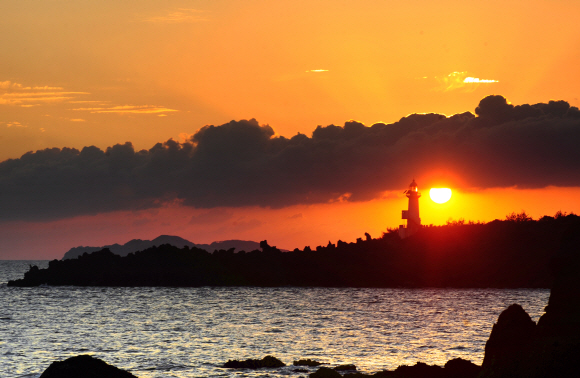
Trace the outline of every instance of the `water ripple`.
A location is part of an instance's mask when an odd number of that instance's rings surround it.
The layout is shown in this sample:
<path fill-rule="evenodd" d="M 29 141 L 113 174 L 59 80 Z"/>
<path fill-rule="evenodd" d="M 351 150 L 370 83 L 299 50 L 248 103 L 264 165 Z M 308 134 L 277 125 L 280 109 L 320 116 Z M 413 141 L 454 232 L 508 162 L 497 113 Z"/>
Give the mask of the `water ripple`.
<path fill-rule="evenodd" d="M 261 358 L 270 353 L 289 365 L 299 358 L 311 358 L 330 365 L 353 363 L 363 372 L 373 372 L 419 361 L 440 365 L 458 356 L 481 364 L 485 342 L 500 312 L 512 303 L 520 303 L 537 322 L 550 295 L 548 290 L 500 290 L 315 288 L 258 288 L 248 287 L 226 288 L 95 288 L 63 287 L 11 288 L 1 285 L 0 290 L 0 376 L 9 378 L 38 376 L 53 361 L 84 353 L 89 353 L 142 378 L 189 377 L 296 377 L 306 375 L 293 366 L 267 371 L 231 371 L 220 366 L 229 359 Z M 21 263 L 25 271 L 29 265 Z"/>

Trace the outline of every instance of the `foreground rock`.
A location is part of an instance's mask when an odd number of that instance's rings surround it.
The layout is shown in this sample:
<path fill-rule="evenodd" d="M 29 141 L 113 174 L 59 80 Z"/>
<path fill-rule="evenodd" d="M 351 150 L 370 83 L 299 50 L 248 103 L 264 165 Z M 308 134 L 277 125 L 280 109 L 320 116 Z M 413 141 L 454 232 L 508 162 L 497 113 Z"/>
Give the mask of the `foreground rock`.
<path fill-rule="evenodd" d="M 509 376 L 517 377 L 520 373 L 529 363 L 529 356 L 536 332 L 536 324 L 520 305 L 514 303 L 501 313 L 496 324 L 493 325 L 492 331 L 485 347 L 485 356 L 482 366 L 488 376 L 493 376 L 494 372 L 500 370 L 505 374 Z"/>
<path fill-rule="evenodd" d="M 322 363 L 319 362 L 311 359 L 299 359 L 301 360 L 294 361 L 293 364 L 295 366 L 308 366 L 313 367 L 321 365 Z"/>
<path fill-rule="evenodd" d="M 339 365 L 335 367 L 334 366 L 334 370 L 339 371 L 356 371 L 357 369 L 355 365 L 353 364 L 346 364 L 342 365 Z"/>
<path fill-rule="evenodd" d="M 52 363 L 43 373 L 39 378 L 127 378 L 138 378 L 130 373 L 108 364 L 100 359 L 87 355 L 74 356 L 63 361 L 57 361 Z"/>
<path fill-rule="evenodd" d="M 366 377 L 383 378 L 477 378 L 481 371 L 481 367 L 469 361 L 457 358 L 447 362 L 444 367 L 433 365 L 429 365 L 419 362 L 412 366 L 403 365 L 392 371 L 382 371 L 371 374 L 367 374 L 356 372 L 356 367 L 353 365 L 340 365 L 350 367 L 347 369 L 342 369 L 322 367 L 315 372 L 309 375 L 310 378 L 362 378 Z M 350 371 L 343 376 L 337 371 Z"/>
<path fill-rule="evenodd" d="M 465 360 L 460 358 L 455 358 L 447 362 L 444 367 L 445 373 L 447 378 L 473 378 L 478 377 L 481 371 L 481 366 L 475 364 L 470 361 Z"/>
<path fill-rule="evenodd" d="M 309 377 L 312 378 L 342 378 L 342 375 L 336 371 L 330 368 L 325 367 L 321 367 L 315 372 L 310 374 Z"/>
<path fill-rule="evenodd" d="M 493 329 L 486 346 L 481 378 L 553 378 L 580 377 L 580 365 L 578 358 L 580 354 L 580 228 L 574 228 L 564 234 L 559 252 L 554 259 L 552 265 L 555 279 L 546 311 L 536 325 L 520 306 L 512 305 L 502 313 Z"/>
<path fill-rule="evenodd" d="M 240 369 L 249 369 L 272 368 L 277 368 L 286 366 L 283 362 L 276 358 L 272 356 L 267 356 L 260 360 L 254 359 L 248 359 L 244 361 L 232 360 L 228 360 L 224 365 L 225 368 Z"/>

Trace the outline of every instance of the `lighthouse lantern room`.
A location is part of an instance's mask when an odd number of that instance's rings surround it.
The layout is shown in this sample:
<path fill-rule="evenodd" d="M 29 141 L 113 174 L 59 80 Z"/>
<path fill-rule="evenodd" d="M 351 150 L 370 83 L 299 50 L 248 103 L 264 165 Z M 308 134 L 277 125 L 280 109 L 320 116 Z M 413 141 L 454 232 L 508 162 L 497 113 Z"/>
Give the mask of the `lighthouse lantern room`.
<path fill-rule="evenodd" d="M 409 200 L 408 203 L 408 210 L 402 210 L 402 219 L 407 219 L 407 225 L 399 225 L 399 235 L 402 239 L 410 236 L 415 233 L 420 229 L 421 225 L 421 220 L 419 216 L 419 204 L 418 199 L 422 196 L 418 191 L 417 185 L 414 178 L 408 189 L 404 192 Z"/>

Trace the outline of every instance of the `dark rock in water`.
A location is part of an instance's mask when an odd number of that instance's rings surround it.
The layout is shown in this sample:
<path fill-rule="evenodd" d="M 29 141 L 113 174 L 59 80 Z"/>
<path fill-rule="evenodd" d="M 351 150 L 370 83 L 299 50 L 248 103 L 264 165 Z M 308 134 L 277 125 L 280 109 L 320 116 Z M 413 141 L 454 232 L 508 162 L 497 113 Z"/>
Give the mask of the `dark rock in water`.
<path fill-rule="evenodd" d="M 315 372 L 310 374 L 309 377 L 312 378 L 342 378 L 341 374 L 337 372 L 337 371 L 330 368 L 325 367 L 321 367 Z"/>
<path fill-rule="evenodd" d="M 267 356 L 260 360 L 254 359 L 248 359 L 244 361 L 232 360 L 228 360 L 224 365 L 225 368 L 240 369 L 249 369 L 272 368 L 277 368 L 286 366 L 283 362 L 276 358 L 272 356 Z"/>
<path fill-rule="evenodd" d="M 130 373 L 108 364 L 100 359 L 87 355 L 80 355 L 61 361 L 53 362 L 42 374 L 39 378 L 127 378 L 138 378 Z"/>
<path fill-rule="evenodd" d="M 481 366 L 475 364 L 470 361 L 459 358 L 454 359 L 450 360 L 445 364 L 444 368 L 445 378 L 477 378 L 481 370 Z"/>
<path fill-rule="evenodd" d="M 570 230 L 564 234 L 560 250 L 552 262 L 552 269 L 554 270 L 555 280 L 551 292 L 546 312 L 541 318 L 538 323 L 538 327 L 540 336 L 568 338 L 571 334 L 580 335 L 580 229 L 575 230 Z"/>
<path fill-rule="evenodd" d="M 552 262 L 552 267 L 555 278 L 546 312 L 538 321 L 538 332 L 533 354 L 529 357 L 533 364 L 533 377 L 580 377 L 580 365 L 579 361 L 580 355 L 580 228 L 575 228 L 567 231 L 563 236 L 560 250 Z"/>
<path fill-rule="evenodd" d="M 342 365 L 339 365 L 335 367 L 334 366 L 334 370 L 339 371 L 348 371 L 357 370 L 356 366 L 353 364 L 346 364 Z"/>
<path fill-rule="evenodd" d="M 322 363 L 319 362 L 311 359 L 303 359 L 295 361 L 293 363 L 294 366 L 309 366 L 313 367 L 321 365 Z"/>
<path fill-rule="evenodd" d="M 344 378 L 362 378 L 377 377 L 375 378 L 387 377 L 391 378 L 396 376 L 392 375 L 381 375 L 385 373 L 383 372 L 375 373 L 371 375 L 365 374 L 358 372 L 351 372 L 341 376 Z M 395 374 L 392 372 L 388 372 L 393 374 Z"/>
<path fill-rule="evenodd" d="M 395 377 L 400 378 L 445 378 L 444 368 L 440 366 L 434 365 L 428 365 L 418 361 L 415 365 L 411 366 L 403 365 L 398 367 L 395 371 Z"/>
<path fill-rule="evenodd" d="M 493 328 L 485 350 L 485 355 L 480 378 L 551 378 L 580 377 L 580 364 L 578 360 L 580 353 L 580 227 L 564 232 L 559 252 L 552 261 L 552 268 L 555 279 L 546 311 L 535 326 L 520 306 L 512 305 L 500 315 L 498 322 Z"/>
<path fill-rule="evenodd" d="M 519 304 L 513 304 L 500 314 L 497 323 L 493 326 L 490 337 L 487 342 L 485 348 L 485 354 L 482 366 L 489 376 L 493 376 L 493 372 L 502 371 L 509 376 L 514 377 L 520 376 L 522 370 L 528 363 L 527 359 L 530 353 L 536 330 L 536 324 Z"/>

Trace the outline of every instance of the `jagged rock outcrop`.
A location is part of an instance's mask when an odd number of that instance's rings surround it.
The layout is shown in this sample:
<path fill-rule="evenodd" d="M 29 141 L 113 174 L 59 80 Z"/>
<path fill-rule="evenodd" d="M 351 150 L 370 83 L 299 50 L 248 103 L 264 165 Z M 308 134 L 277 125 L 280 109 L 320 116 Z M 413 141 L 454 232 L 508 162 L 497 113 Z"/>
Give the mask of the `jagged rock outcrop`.
<path fill-rule="evenodd" d="M 355 365 L 353 364 L 342 364 L 344 365 L 339 365 L 333 368 L 334 370 L 339 371 L 356 371 L 357 369 Z"/>
<path fill-rule="evenodd" d="M 580 377 L 580 363 L 578 359 L 580 355 L 580 228 L 575 227 L 564 233 L 560 249 L 552 261 L 552 267 L 555 278 L 546 312 L 535 326 L 520 306 L 512 305 L 501 314 L 487 342 L 480 378 L 515 378 L 519 377 L 534 378 L 565 378 Z"/>
<path fill-rule="evenodd" d="M 332 369 L 327 367 L 320 367 L 318 370 L 313 373 L 309 374 L 309 378 L 342 378 L 342 375 L 335 370 Z"/>
<path fill-rule="evenodd" d="M 485 354 L 482 366 L 485 373 L 484 377 L 494 377 L 497 373 L 515 378 L 522 376 L 523 368 L 529 364 L 529 356 L 536 331 L 536 324 L 520 305 L 513 304 L 504 310 L 500 315 L 496 324 L 494 324 L 489 338 L 485 347 Z"/>
<path fill-rule="evenodd" d="M 294 361 L 293 360 L 293 365 L 296 366 L 308 366 L 313 367 L 321 365 L 322 363 L 319 362 L 311 359 L 302 359 Z"/>
<path fill-rule="evenodd" d="M 65 360 L 53 362 L 42 374 L 39 378 L 77 378 L 81 377 L 86 378 L 137 378 L 135 375 L 111 365 L 97 358 L 87 355 L 78 355 L 80 356 L 71 357 Z"/>
<path fill-rule="evenodd" d="M 224 365 L 225 368 L 240 369 L 250 369 L 273 368 L 277 368 L 286 366 L 284 363 L 275 357 L 271 356 L 265 356 L 262 360 L 252 359 L 248 359 L 243 361 L 235 360 L 228 360 Z"/>
<path fill-rule="evenodd" d="M 565 233 L 562 240 L 562 245 L 552 264 L 555 276 L 555 280 L 550 296 L 546 312 L 538 321 L 536 342 L 534 352 L 531 356 L 534 368 L 534 377 L 551 378 L 580 377 L 580 240 L 580 228 L 575 228 Z"/>
<path fill-rule="evenodd" d="M 477 378 L 481 371 L 481 366 L 475 364 L 470 361 L 459 358 L 454 359 L 450 360 L 444 365 L 445 377 L 448 378 Z"/>
<path fill-rule="evenodd" d="M 418 361 L 415 365 L 411 366 L 403 365 L 398 367 L 394 372 L 394 377 L 401 378 L 446 378 L 444 368 L 440 366 L 434 365 L 429 365 Z"/>

